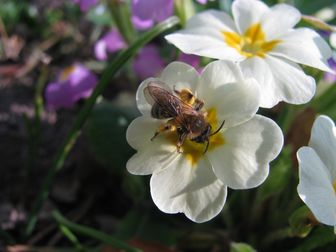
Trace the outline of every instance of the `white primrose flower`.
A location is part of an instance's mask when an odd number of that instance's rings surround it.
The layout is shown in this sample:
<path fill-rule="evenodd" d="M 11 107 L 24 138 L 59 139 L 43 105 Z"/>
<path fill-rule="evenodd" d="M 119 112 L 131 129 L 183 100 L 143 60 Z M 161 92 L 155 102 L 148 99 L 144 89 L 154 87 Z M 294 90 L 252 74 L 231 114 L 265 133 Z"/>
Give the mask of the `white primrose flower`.
<path fill-rule="evenodd" d="M 254 83 L 254 79 L 244 79 L 240 70 L 235 63 L 216 61 L 209 64 L 203 71 L 201 75 L 192 67 L 182 62 L 173 62 L 166 67 L 159 78 L 150 78 L 141 83 L 136 94 L 137 105 L 142 115 L 134 120 L 129 126 L 127 132 L 127 141 L 138 152 L 127 162 L 127 168 L 130 173 L 138 175 L 147 175 L 152 174 L 150 182 L 150 191 L 154 202 L 160 210 L 166 213 L 183 213 L 190 219 L 196 222 L 203 222 L 211 219 L 219 213 L 223 207 L 227 197 L 227 187 L 235 189 L 245 189 L 255 187 L 262 183 L 269 174 L 269 162 L 279 154 L 283 144 L 282 132 L 275 122 L 265 117 L 254 114 L 258 111 L 259 99 L 258 87 Z M 210 131 L 205 130 L 200 136 L 190 134 L 200 125 L 198 121 L 188 122 L 192 115 L 203 115 L 204 120 L 211 126 Z M 164 92 L 158 97 L 148 97 L 149 87 L 156 90 L 170 90 Z M 189 133 L 178 149 L 179 137 L 183 133 Z M 209 142 L 208 149 L 206 141 L 201 141 L 200 137 L 209 136 Z M 159 115 L 166 115 L 159 119 L 154 119 Z M 174 117 L 168 118 L 171 114 L 177 112 Z M 153 139 L 155 132 L 160 133 Z"/>
<path fill-rule="evenodd" d="M 281 100 L 293 104 L 302 104 L 308 102 L 314 95 L 316 86 L 313 78 L 306 75 L 297 63 L 332 72 L 327 63 L 327 59 L 331 57 L 331 49 L 318 33 L 309 28 L 292 28 L 302 19 L 299 11 L 293 7 L 286 4 L 278 4 L 270 8 L 262 2 L 257 0 L 235 0 L 232 5 L 233 21 L 230 16 L 223 12 L 215 10 L 208 10 L 194 16 L 188 20 L 185 29 L 166 36 L 165 38 L 185 53 L 225 60 L 240 62 L 243 72 L 251 75 L 261 87 L 261 107 L 271 108 Z"/>
<path fill-rule="evenodd" d="M 310 209 L 318 221 L 327 225 L 336 226 L 336 157 L 335 153 L 336 147 L 336 130 L 334 122 L 328 116 L 319 116 L 315 121 L 313 125 L 309 145 L 309 147 L 305 146 L 300 148 L 297 153 L 297 157 L 299 162 L 299 177 L 300 181 L 297 189 L 300 197 Z"/>

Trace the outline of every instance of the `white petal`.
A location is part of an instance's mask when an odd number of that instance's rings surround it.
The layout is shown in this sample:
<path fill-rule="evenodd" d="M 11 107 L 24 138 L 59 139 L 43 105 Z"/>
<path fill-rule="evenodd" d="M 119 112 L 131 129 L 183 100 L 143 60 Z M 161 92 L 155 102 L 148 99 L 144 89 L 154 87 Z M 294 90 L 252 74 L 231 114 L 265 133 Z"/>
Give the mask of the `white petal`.
<path fill-rule="evenodd" d="M 260 107 L 268 108 L 272 107 L 282 100 L 292 104 L 303 104 L 308 102 L 313 96 L 316 88 L 315 81 L 312 77 L 306 75 L 298 65 L 287 60 L 266 55 L 266 58 L 254 57 L 240 63 L 241 68 L 246 76 L 254 77 L 260 86 L 261 97 L 260 100 Z"/>
<path fill-rule="evenodd" d="M 136 97 L 137 107 L 138 109 L 143 115 L 150 116 L 151 112 L 152 105 L 149 104 L 144 95 L 144 90 L 149 82 L 155 82 L 156 80 L 161 81 L 157 78 L 149 78 L 145 80 L 139 85 L 139 86 L 137 90 Z"/>
<path fill-rule="evenodd" d="M 131 147 L 137 150 L 144 148 L 148 147 L 147 146 L 157 142 L 157 141 L 151 141 L 151 139 L 154 135 L 155 132 L 158 128 L 163 122 L 162 120 L 157 120 L 149 116 L 140 116 L 133 120 L 128 127 L 126 133 L 126 137 L 127 141 Z M 161 138 L 158 138 L 158 141 L 162 141 L 161 140 Z"/>
<path fill-rule="evenodd" d="M 277 104 L 281 100 L 277 96 L 276 91 L 277 91 L 275 86 L 276 84 L 271 70 L 264 59 L 257 57 L 252 57 L 240 63 L 241 68 L 244 73 L 244 75 L 251 78 L 255 78 L 259 86 L 260 94 L 260 107 L 270 108 Z"/>
<path fill-rule="evenodd" d="M 215 29 L 211 27 L 201 27 L 197 28 L 182 30 L 172 34 L 165 36 L 167 40 L 178 48 L 183 52 L 187 54 L 194 54 L 199 56 L 203 56 L 216 59 L 224 59 L 234 61 L 239 61 L 245 59 L 245 56 L 239 54 L 237 50 L 227 45 L 222 35 L 220 30 Z"/>
<path fill-rule="evenodd" d="M 231 127 L 244 122 L 253 117 L 259 108 L 259 88 L 254 79 L 244 79 L 238 65 L 234 63 L 223 61 L 216 61 L 209 64 L 204 70 L 202 74 L 199 88 L 197 90 L 197 97 L 205 101 L 205 109 L 215 108 L 217 113 L 218 120 L 221 121 L 225 120 L 224 128 Z"/>
<path fill-rule="evenodd" d="M 225 143 L 221 146 L 208 152 L 207 155 L 213 167 L 215 175 L 226 185 L 234 189 L 245 189 L 255 187 L 262 183 L 268 175 L 269 171 L 269 162 L 273 160 L 279 153 L 283 145 L 283 136 L 281 130 L 273 120 L 262 116 L 256 115 L 255 117 L 241 125 L 228 129 L 222 132 Z"/>
<path fill-rule="evenodd" d="M 129 159 L 126 165 L 127 170 L 132 174 L 137 175 L 147 175 L 151 174 L 155 171 L 159 170 L 164 169 L 169 166 L 170 163 L 174 162 L 178 154 L 175 146 L 174 151 L 166 145 L 153 144 L 144 149 L 140 150 Z"/>
<path fill-rule="evenodd" d="M 176 147 L 175 145 L 169 142 L 162 136 L 158 136 L 152 141 L 150 140 L 159 126 L 163 121 L 155 120 L 148 116 L 143 116 L 135 119 L 129 126 L 126 133 L 127 142 L 135 149 L 139 151 L 128 161 L 126 166 L 129 172 L 133 174 L 144 175 L 151 174 L 154 170 L 159 169 L 163 169 L 167 163 L 171 162 L 172 158 L 173 160 L 177 154 Z"/>
<path fill-rule="evenodd" d="M 298 192 L 300 197 L 307 205 L 311 210 L 317 219 L 319 221 L 327 225 L 336 225 L 336 195 L 334 190 L 332 186 L 330 175 L 327 169 L 316 153 L 312 148 L 308 147 L 301 147 L 297 153 L 299 164 L 299 175 L 300 181 L 298 187 Z"/>
<path fill-rule="evenodd" d="M 226 200 L 227 190 L 225 186 L 216 178 L 211 169 L 209 162 L 205 159 L 203 159 L 198 162 L 196 167 L 192 167 L 189 161 L 180 153 L 180 156 L 165 169 L 158 172 L 154 172 L 150 180 L 151 193 L 153 200 L 160 210 L 167 213 L 175 213 L 182 212 L 190 219 L 196 222 L 203 222 L 211 219 L 217 215 L 222 209 Z"/>
<path fill-rule="evenodd" d="M 270 10 L 269 9 L 267 5 L 260 1 L 250 0 L 235 0 L 232 5 L 232 11 L 235 22 L 238 28 L 240 34 L 243 34 L 250 26 L 260 22 L 261 19 L 264 13 L 265 13 Z"/>
<path fill-rule="evenodd" d="M 201 94 L 206 93 L 210 89 L 214 89 L 224 84 L 229 83 L 239 82 L 244 79 L 241 70 L 237 64 L 229 61 L 219 60 L 210 63 L 205 67 L 201 75 L 200 85 L 197 91 Z"/>
<path fill-rule="evenodd" d="M 194 91 L 199 81 L 199 75 L 197 71 L 191 66 L 182 62 L 172 62 L 163 70 L 159 78 L 149 78 L 143 81 L 138 88 L 136 95 L 137 106 L 140 112 L 145 115 L 149 115 L 152 107 L 148 102 L 145 97 L 143 91 L 149 82 L 164 82 L 171 91 L 175 88 L 178 90 L 184 88 L 188 88 Z"/>
<path fill-rule="evenodd" d="M 235 24 L 232 19 L 229 15 L 222 11 L 214 10 L 207 10 L 195 15 L 188 20 L 186 24 L 186 29 L 191 29 L 203 27 L 205 26 L 220 31 L 227 31 L 236 32 L 236 29 Z"/>
<path fill-rule="evenodd" d="M 306 75 L 302 69 L 295 63 L 288 61 L 288 60 L 270 56 L 266 56 L 266 61 L 273 75 L 276 84 L 275 89 L 275 93 L 274 95 L 278 96 L 278 99 L 293 104 L 303 104 L 309 102 L 314 95 L 316 88 L 315 79 L 310 76 Z"/>
<path fill-rule="evenodd" d="M 184 88 L 188 88 L 192 91 L 194 92 L 199 82 L 199 75 L 196 69 L 189 65 L 185 63 L 181 62 L 172 62 L 163 70 L 160 76 L 160 80 L 167 84 L 170 88 L 172 90 L 177 89 L 175 90 L 180 90 Z"/>
<path fill-rule="evenodd" d="M 336 148 L 336 130 L 334 122 L 330 118 L 326 116 L 319 116 L 315 121 L 312 128 L 311 138 L 309 144 L 316 152 L 323 162 L 328 169 L 332 177 L 332 180 L 335 181 L 336 179 L 336 152 L 335 154 Z"/>
<path fill-rule="evenodd" d="M 329 46 L 319 34 L 311 29 L 305 28 L 298 28 L 300 29 L 295 29 L 283 35 L 280 39 L 281 41 L 269 54 L 283 57 L 298 63 L 303 64 L 314 67 L 320 69 L 324 71 L 332 71 L 329 67 L 327 61 L 332 55 L 332 52 Z"/>
<path fill-rule="evenodd" d="M 271 8 L 269 12 L 265 13 L 261 20 L 263 31 L 265 32 L 267 40 L 272 40 L 278 38 L 283 34 L 290 30 L 292 28 L 300 21 L 301 17 L 301 13 L 295 8 L 289 5 L 285 4 L 277 4 Z"/>

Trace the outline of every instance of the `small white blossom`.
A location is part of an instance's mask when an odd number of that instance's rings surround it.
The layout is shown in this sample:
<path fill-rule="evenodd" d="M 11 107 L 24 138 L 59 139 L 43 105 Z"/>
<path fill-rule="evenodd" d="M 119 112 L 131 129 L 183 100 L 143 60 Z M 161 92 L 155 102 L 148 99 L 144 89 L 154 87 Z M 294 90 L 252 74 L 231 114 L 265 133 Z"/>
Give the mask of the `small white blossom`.
<path fill-rule="evenodd" d="M 190 219 L 196 222 L 203 222 L 211 219 L 222 210 L 227 196 L 227 187 L 235 189 L 245 189 L 255 187 L 262 183 L 269 174 L 269 162 L 279 154 L 283 144 L 283 137 L 280 129 L 271 119 L 255 114 L 258 109 L 259 101 L 259 91 L 253 79 L 244 79 L 240 70 L 235 63 L 216 61 L 208 65 L 200 76 L 195 69 L 185 63 L 174 62 L 167 66 L 158 79 L 152 78 L 143 81 L 137 92 L 137 105 L 142 115 L 134 120 L 130 125 L 127 131 L 127 141 L 138 152 L 127 162 L 127 168 L 130 173 L 138 175 L 147 175 L 152 174 L 150 182 L 151 195 L 154 202 L 161 211 L 168 213 L 183 213 Z M 189 90 L 199 99 L 204 100 L 204 106 L 201 111 L 206 113 L 206 119 L 212 127 L 213 133 L 225 119 L 224 127 L 216 134 L 211 136 L 208 151 L 204 153 L 206 144 L 192 141 L 187 139 L 181 147 L 181 154 L 177 150 L 177 131 L 160 133 L 152 142 L 151 139 L 158 128 L 168 121 L 155 119 L 150 115 L 152 106 L 147 101 L 144 94 L 144 89 L 148 87 L 148 83 L 164 83 L 172 90 Z"/>
<path fill-rule="evenodd" d="M 297 151 L 297 156 L 299 163 L 299 177 L 300 181 L 297 189 L 300 197 L 310 209 L 313 213 L 318 221 L 324 224 L 335 226 L 336 224 L 336 194 L 335 190 L 336 182 L 336 157 L 335 153 L 336 147 L 336 130 L 334 122 L 328 116 L 319 116 L 315 121 L 312 128 L 311 137 L 309 144 L 309 147 L 302 147 Z"/>
<path fill-rule="evenodd" d="M 295 8 L 286 4 L 279 4 L 270 8 L 262 2 L 257 0 L 235 0 L 232 5 L 233 21 L 230 16 L 223 12 L 215 10 L 208 10 L 194 16 L 188 20 L 185 29 L 166 36 L 166 39 L 185 53 L 225 60 L 240 62 L 243 72 L 251 75 L 261 87 L 261 107 L 271 108 L 280 101 L 296 104 L 302 104 L 308 102 L 314 95 L 316 86 L 313 78 L 305 74 L 298 64 L 303 64 L 323 70 L 332 72 L 327 63 L 327 59 L 331 57 L 331 49 L 318 33 L 309 28 L 292 28 L 301 20 L 301 13 Z"/>

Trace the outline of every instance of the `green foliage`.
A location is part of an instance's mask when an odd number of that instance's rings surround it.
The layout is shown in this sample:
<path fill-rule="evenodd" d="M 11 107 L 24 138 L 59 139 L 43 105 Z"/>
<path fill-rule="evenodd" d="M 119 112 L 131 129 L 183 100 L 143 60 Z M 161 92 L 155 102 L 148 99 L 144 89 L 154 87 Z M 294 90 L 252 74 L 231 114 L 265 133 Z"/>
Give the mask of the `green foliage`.
<path fill-rule="evenodd" d="M 231 243 L 231 245 L 230 252 L 256 252 L 256 250 L 251 246 L 245 243 Z"/>
<path fill-rule="evenodd" d="M 24 235 L 29 236 L 35 227 L 38 213 L 43 203 L 48 197 L 54 177 L 60 169 L 62 169 L 64 162 L 80 134 L 81 129 L 92 110 L 98 97 L 110 83 L 110 81 L 114 76 L 141 48 L 158 35 L 168 30 L 178 24 L 179 20 L 175 17 L 172 17 L 157 25 L 145 33 L 140 37 L 131 45 L 127 49 L 123 51 L 111 62 L 108 65 L 105 69 L 100 80 L 76 118 L 73 126 L 70 130 L 63 143 L 59 148 L 58 152 L 43 184 L 42 188 L 33 205 L 33 209 L 28 219 Z"/>
<path fill-rule="evenodd" d="M 0 16 L 5 25 L 7 29 L 7 30 L 11 30 L 19 21 L 22 17 L 23 15 L 27 14 L 28 10 L 28 5 L 26 2 L 22 1 L 5 1 L 1 3 L 0 14 Z"/>
<path fill-rule="evenodd" d="M 334 251 L 336 243 L 336 236 L 334 232 L 333 227 L 322 226 L 318 226 L 320 227 L 315 228 L 311 234 L 305 239 L 294 249 L 289 252 L 310 252 L 329 244 L 333 243 L 333 244 L 330 249 L 331 250 L 322 249 L 318 251 Z"/>
<path fill-rule="evenodd" d="M 334 0 L 321 0 L 317 1 L 305 0 L 294 0 L 294 4 L 302 13 L 307 14 L 313 14 L 322 8 L 331 6 L 336 3 L 335 2 Z M 292 1 L 289 2 L 292 3 Z"/>
<path fill-rule="evenodd" d="M 102 25 L 110 26 L 113 24 L 113 20 L 111 15 L 107 8 L 101 5 L 98 5 L 97 7 L 90 9 L 87 15 L 87 19 L 93 23 L 97 25 L 99 25 L 104 26 Z"/>
<path fill-rule="evenodd" d="M 178 17 L 180 18 L 182 27 L 183 26 L 185 26 L 186 21 L 195 14 L 195 7 L 192 1 L 193 0 L 176 0 L 174 1 L 175 7 L 175 11 Z"/>
<path fill-rule="evenodd" d="M 74 232 L 88 236 L 98 240 L 99 241 L 106 244 L 114 246 L 116 248 L 118 248 L 122 249 L 127 252 L 141 252 L 141 250 L 132 247 L 122 241 L 119 240 L 105 233 L 99 231 L 92 228 L 81 225 L 78 224 L 70 221 L 61 215 L 61 213 L 57 211 L 53 211 L 53 216 L 55 219 L 59 224 L 59 225 L 67 227 L 69 230 L 73 230 Z M 77 244 L 77 239 L 72 233 L 69 237 L 69 232 L 67 232 L 67 237 Z M 61 231 L 67 230 L 63 228 L 63 230 Z"/>
<path fill-rule="evenodd" d="M 137 208 L 132 209 L 134 210 L 129 211 L 127 215 L 122 219 L 118 226 L 118 230 L 116 233 L 116 237 L 124 240 L 136 237 L 142 240 L 155 241 L 168 246 L 176 243 L 179 236 L 179 232 L 173 228 L 170 224 L 164 222 L 159 218 L 148 211 L 144 213 L 143 209 Z"/>
<path fill-rule="evenodd" d="M 125 134 L 126 136 L 126 130 L 129 124 L 138 114 L 134 107 L 125 107 L 117 106 L 107 102 L 102 102 L 93 109 L 87 124 L 86 132 L 89 140 L 89 147 L 99 162 L 103 164 L 106 167 L 111 169 L 124 170 L 126 162 L 134 152 L 129 146 L 126 141 Z"/>
<path fill-rule="evenodd" d="M 259 187 L 257 195 L 257 203 L 263 202 L 269 197 L 281 194 L 282 192 L 287 186 L 290 176 L 292 175 L 290 155 L 292 150 L 288 145 L 282 151 L 280 155 L 271 167 L 270 169 L 270 173 L 266 181 Z"/>
<path fill-rule="evenodd" d="M 316 110 L 318 114 L 324 114 L 329 116 L 334 120 L 336 120 L 336 106 L 335 102 L 336 92 L 336 85 L 332 85 L 325 91 L 319 96 L 314 99 L 312 103 L 312 105 Z"/>
<path fill-rule="evenodd" d="M 309 219 L 310 215 L 312 215 L 310 211 L 307 206 L 302 206 L 293 213 L 290 218 L 289 221 L 290 226 L 292 230 L 292 232 L 294 236 L 305 237 L 309 234 L 313 227 L 312 224 Z"/>

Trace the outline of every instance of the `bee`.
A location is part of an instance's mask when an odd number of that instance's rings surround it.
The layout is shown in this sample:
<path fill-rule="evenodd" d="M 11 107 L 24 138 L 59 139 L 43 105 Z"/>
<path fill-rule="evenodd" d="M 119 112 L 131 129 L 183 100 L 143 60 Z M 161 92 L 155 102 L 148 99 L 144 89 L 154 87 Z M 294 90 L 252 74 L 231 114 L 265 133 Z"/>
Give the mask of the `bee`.
<path fill-rule="evenodd" d="M 144 90 L 144 97 L 151 106 L 151 117 L 158 119 L 168 119 L 168 121 L 159 127 L 151 139 L 153 141 L 160 133 L 167 132 L 176 132 L 178 137 L 177 144 L 177 151 L 181 154 L 181 148 L 185 140 L 188 139 L 197 143 L 206 143 L 204 154 L 208 150 L 210 137 L 218 133 L 224 125 L 225 119 L 218 129 L 213 132 L 210 124 L 207 120 L 207 113 L 201 110 L 204 104 L 203 101 L 195 97 L 193 93 L 188 89 L 183 89 L 180 91 L 176 90 L 175 86 L 173 91 L 163 82 L 156 80 L 148 83 Z"/>

